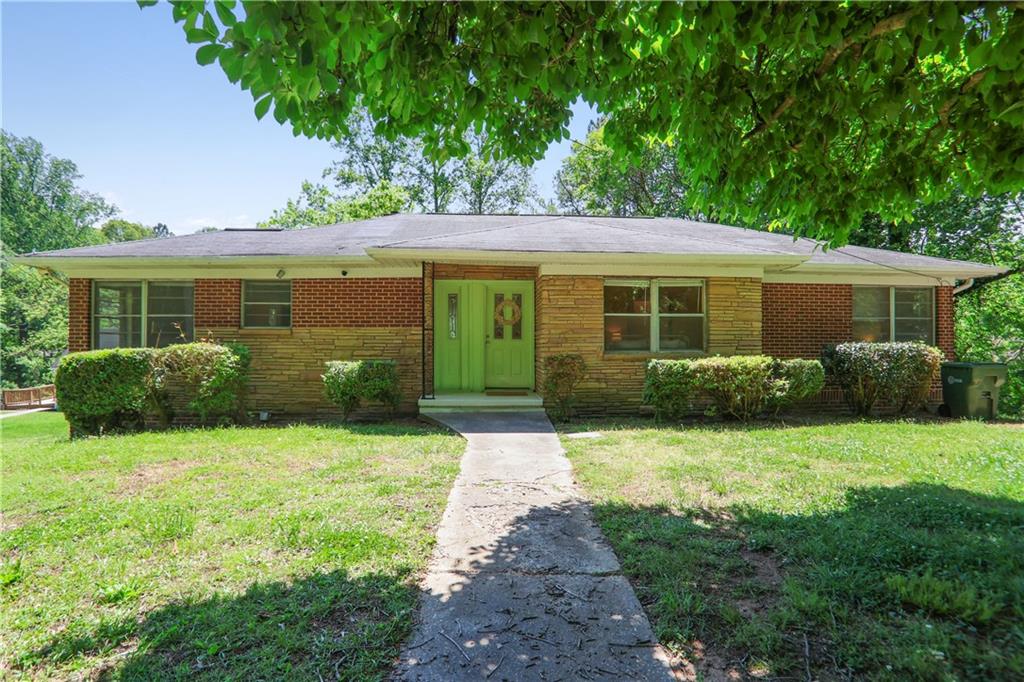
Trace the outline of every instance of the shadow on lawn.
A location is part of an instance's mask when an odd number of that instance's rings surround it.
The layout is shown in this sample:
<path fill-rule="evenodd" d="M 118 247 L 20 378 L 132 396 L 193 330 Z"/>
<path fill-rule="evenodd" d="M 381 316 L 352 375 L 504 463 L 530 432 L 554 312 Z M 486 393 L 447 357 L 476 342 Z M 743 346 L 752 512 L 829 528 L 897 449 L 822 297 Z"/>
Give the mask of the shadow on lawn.
<path fill-rule="evenodd" d="M 841 508 L 827 513 L 786 515 L 739 507 L 721 511 L 699 510 L 686 516 L 666 508 L 607 503 L 595 506 L 596 517 L 611 542 L 664 644 L 684 653 L 711 678 L 723 674 L 813 677 L 819 679 L 858 677 L 1008 679 L 1024 675 L 1024 505 L 1016 501 L 977 494 L 941 485 L 911 485 L 850 489 Z"/>
<path fill-rule="evenodd" d="M 244 594 L 174 602 L 151 611 L 138 623 L 131 619 L 117 623 L 104 622 L 90 631 L 59 635 L 34 655 L 55 663 L 90 654 L 108 654 L 108 666 L 94 675 L 94 679 L 152 680 L 197 677 L 208 679 L 344 679 L 373 679 L 385 676 L 410 628 L 410 611 L 416 607 L 418 591 L 407 575 L 375 574 L 351 579 L 343 569 L 290 583 L 278 582 L 251 585 Z M 126 652 L 122 658 L 116 654 L 121 648 Z"/>

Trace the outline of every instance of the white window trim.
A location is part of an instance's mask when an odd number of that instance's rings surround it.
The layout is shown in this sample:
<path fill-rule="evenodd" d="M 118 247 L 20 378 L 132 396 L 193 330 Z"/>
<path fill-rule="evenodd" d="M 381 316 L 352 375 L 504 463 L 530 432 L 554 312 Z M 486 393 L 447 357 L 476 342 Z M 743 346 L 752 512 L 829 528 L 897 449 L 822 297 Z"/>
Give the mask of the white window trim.
<path fill-rule="evenodd" d="M 269 279 L 249 279 L 241 281 L 240 302 L 240 328 L 251 329 L 288 330 L 292 329 L 293 297 L 293 284 L 292 280 Z M 248 283 L 287 283 L 289 295 L 288 303 L 289 315 L 289 324 L 285 326 L 278 325 L 274 326 L 270 325 L 248 325 L 245 323 L 246 317 L 246 306 L 251 304 L 262 305 L 283 305 L 278 301 L 246 301 L 246 289 Z"/>
<path fill-rule="evenodd" d="M 929 345 L 935 345 L 937 336 L 937 299 L 934 287 L 908 286 L 855 286 L 854 289 L 887 289 L 889 301 L 888 317 L 859 317 L 851 315 L 852 321 L 869 321 L 886 320 L 889 324 L 889 342 L 895 342 L 896 336 L 896 320 L 930 320 L 929 337 L 925 342 Z M 931 313 L 930 318 L 910 317 L 896 317 L 896 310 L 895 293 L 897 289 L 924 289 L 929 291 L 931 302 Z"/>
<path fill-rule="evenodd" d="M 182 285 L 188 285 L 192 287 L 193 304 L 191 317 L 193 318 L 193 333 L 194 335 L 195 299 L 195 285 L 194 280 L 142 280 L 134 279 L 98 280 L 94 279 L 92 285 L 90 308 L 90 348 L 99 349 L 99 326 L 96 321 L 102 317 L 138 317 L 140 326 L 140 346 L 126 346 L 146 348 L 150 347 L 148 341 L 148 323 L 149 319 L 148 308 L 149 286 L 150 282 L 161 284 Z M 140 315 L 121 315 L 115 316 L 101 315 L 96 312 L 99 299 L 97 290 L 103 286 L 120 285 L 136 285 L 141 285 Z M 154 314 L 153 317 L 181 317 L 177 315 L 162 314 Z"/>
<path fill-rule="evenodd" d="M 650 331 L 649 350 L 617 350 L 604 348 L 604 353 L 635 353 L 706 353 L 708 332 L 707 315 L 707 287 L 706 280 L 693 278 L 683 279 L 656 278 L 656 279 L 605 279 L 602 287 L 615 286 L 638 287 L 648 288 L 649 293 L 650 313 L 604 313 L 603 317 L 645 317 L 650 319 Z M 662 316 L 669 318 L 700 318 L 704 320 L 701 347 L 689 349 L 673 349 L 661 350 L 660 345 L 660 320 Z M 659 312 L 660 286 L 695 286 L 701 288 L 701 303 L 702 313 L 663 313 Z M 605 332 L 602 327 L 602 337 Z"/>

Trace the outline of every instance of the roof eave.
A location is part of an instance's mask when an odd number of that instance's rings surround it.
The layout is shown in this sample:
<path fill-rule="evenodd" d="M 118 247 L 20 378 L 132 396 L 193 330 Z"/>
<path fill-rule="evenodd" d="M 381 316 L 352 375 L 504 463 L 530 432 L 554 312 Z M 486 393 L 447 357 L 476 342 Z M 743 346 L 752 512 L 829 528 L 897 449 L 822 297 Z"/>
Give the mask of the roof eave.
<path fill-rule="evenodd" d="M 548 263 L 605 263 L 614 264 L 643 262 L 671 264 L 706 263 L 743 265 L 748 264 L 786 266 L 797 265 L 807 260 L 808 256 L 789 254 L 732 254 L 728 253 L 684 254 L 639 252 L 587 252 L 456 249 L 432 249 L 389 247 L 369 247 L 365 250 L 369 256 L 381 262 L 398 261 L 447 261 L 471 263 L 475 262 L 488 263 L 498 262 L 537 265 Z"/>

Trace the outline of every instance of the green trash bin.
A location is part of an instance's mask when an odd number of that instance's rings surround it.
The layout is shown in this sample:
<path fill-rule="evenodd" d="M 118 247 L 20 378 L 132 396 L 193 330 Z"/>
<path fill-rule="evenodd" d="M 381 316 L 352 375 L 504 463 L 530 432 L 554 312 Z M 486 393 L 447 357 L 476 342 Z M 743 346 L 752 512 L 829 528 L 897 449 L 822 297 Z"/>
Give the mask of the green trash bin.
<path fill-rule="evenodd" d="M 941 377 L 944 403 L 942 413 L 955 418 L 993 419 L 998 415 L 999 388 L 1005 383 L 1007 376 L 1007 365 L 999 363 L 946 362 L 941 365 Z"/>

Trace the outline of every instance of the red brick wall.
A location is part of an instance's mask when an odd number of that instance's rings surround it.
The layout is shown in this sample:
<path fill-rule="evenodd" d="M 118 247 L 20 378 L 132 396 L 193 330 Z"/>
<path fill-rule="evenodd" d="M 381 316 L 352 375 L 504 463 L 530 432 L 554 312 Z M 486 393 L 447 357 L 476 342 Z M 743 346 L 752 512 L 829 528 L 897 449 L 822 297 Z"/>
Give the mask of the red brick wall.
<path fill-rule="evenodd" d="M 852 340 L 852 286 L 843 284 L 801 284 L 763 283 L 762 288 L 762 349 L 765 354 L 783 358 L 802 357 L 812 359 L 820 357 L 823 346 Z"/>
<path fill-rule="evenodd" d="M 948 361 L 955 361 L 954 326 L 954 304 L 953 287 L 947 286 L 941 286 L 936 289 L 936 305 L 937 327 L 936 345 L 943 351 Z"/>
<path fill-rule="evenodd" d="M 218 327 L 232 327 L 236 328 L 240 326 L 240 313 L 241 305 L 240 300 L 241 282 L 236 279 L 196 279 L 194 283 L 195 301 L 195 328 L 198 335 L 204 335 L 207 329 Z"/>
<path fill-rule="evenodd" d="M 422 320 L 422 281 L 418 278 L 354 278 L 350 279 L 295 279 L 292 284 L 292 325 L 296 328 L 341 327 L 420 327 Z"/>
<path fill-rule="evenodd" d="M 92 279 L 71 278 L 69 282 L 69 291 L 68 350 L 73 353 L 91 349 L 91 305 Z"/>

